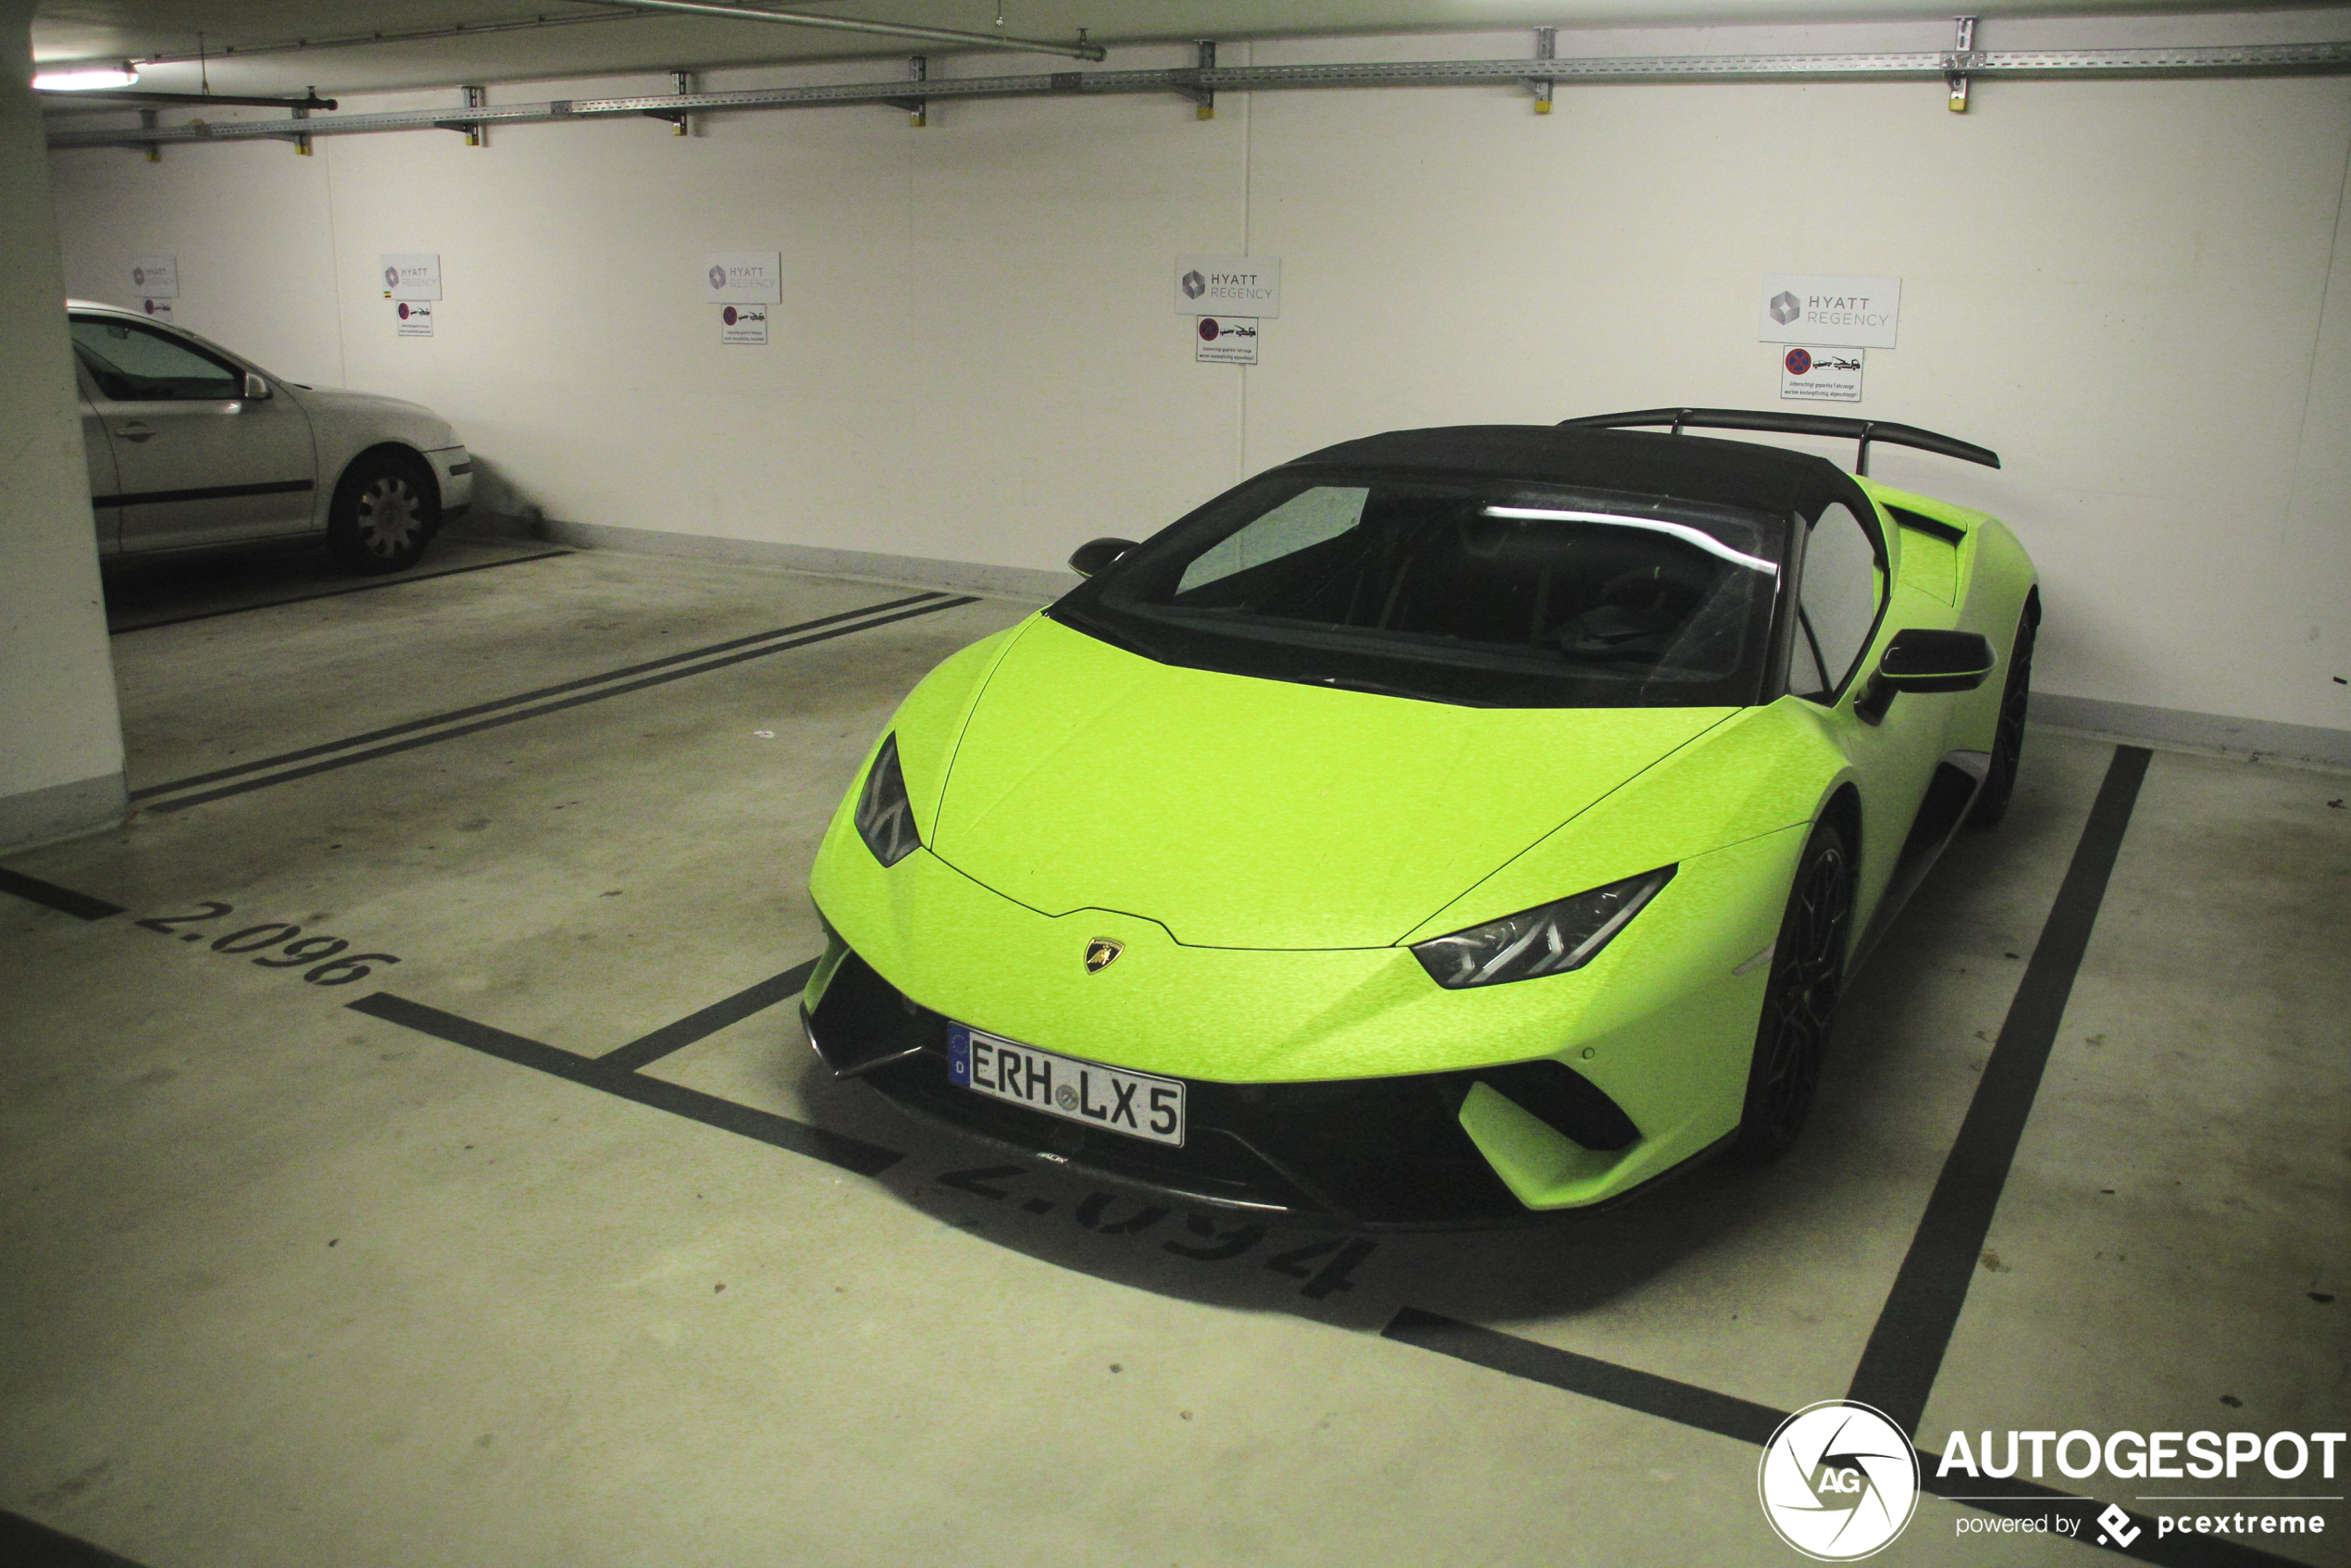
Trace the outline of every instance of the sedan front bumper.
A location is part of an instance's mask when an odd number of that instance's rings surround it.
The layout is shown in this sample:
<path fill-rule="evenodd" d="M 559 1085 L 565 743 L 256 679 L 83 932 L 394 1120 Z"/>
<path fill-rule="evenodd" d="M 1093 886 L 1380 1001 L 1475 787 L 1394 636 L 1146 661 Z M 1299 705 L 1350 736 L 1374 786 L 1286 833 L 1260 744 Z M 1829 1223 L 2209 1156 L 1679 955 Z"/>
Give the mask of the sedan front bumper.
<path fill-rule="evenodd" d="M 474 464 L 467 448 L 458 445 L 427 452 L 423 455 L 431 468 L 440 491 L 441 515 L 444 519 L 464 514 L 472 504 L 474 490 Z"/>

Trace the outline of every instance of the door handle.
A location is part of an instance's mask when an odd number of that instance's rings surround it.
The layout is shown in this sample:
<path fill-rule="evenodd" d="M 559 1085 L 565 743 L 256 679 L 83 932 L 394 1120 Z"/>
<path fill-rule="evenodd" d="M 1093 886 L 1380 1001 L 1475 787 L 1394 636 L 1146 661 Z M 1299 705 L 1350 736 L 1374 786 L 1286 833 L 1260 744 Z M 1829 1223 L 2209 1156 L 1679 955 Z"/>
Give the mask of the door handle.
<path fill-rule="evenodd" d="M 120 427 L 117 433 L 125 439 L 135 442 L 144 442 L 152 438 L 156 432 L 155 429 L 142 422 L 132 422 Z"/>

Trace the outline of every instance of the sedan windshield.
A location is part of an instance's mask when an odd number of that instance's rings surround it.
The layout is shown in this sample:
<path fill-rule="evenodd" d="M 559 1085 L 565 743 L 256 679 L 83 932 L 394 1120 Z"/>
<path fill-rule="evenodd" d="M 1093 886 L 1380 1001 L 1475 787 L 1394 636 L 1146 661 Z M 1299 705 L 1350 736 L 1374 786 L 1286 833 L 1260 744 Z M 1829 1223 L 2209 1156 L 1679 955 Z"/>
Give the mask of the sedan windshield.
<path fill-rule="evenodd" d="M 1508 479 L 1283 468 L 1239 487 L 1129 553 L 1051 608 L 1054 619 L 1167 664 L 1472 705 L 1529 707 L 1747 705 L 1759 700 L 1788 522 L 1763 513 L 1671 499 L 1513 482 Z"/>

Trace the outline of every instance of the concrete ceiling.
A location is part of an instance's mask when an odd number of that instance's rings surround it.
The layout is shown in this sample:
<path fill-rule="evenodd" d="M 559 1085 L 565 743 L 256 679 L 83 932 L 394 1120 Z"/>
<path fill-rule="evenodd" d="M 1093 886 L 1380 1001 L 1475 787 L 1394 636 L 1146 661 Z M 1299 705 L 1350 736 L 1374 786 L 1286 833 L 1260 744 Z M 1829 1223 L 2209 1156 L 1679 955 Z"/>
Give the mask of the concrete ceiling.
<path fill-rule="evenodd" d="M 37 60 L 210 56 L 209 66 L 165 62 L 143 68 L 143 87 L 195 92 L 201 75 L 220 93 L 296 93 L 314 83 L 322 93 L 743 65 L 952 52 L 939 46 L 753 22 L 630 13 L 584 0 L 45 0 L 35 18 Z M 1949 18 L 1956 0 L 1002 0 L 1003 32 L 1015 36 L 1072 41 L 1082 25 L 1115 54 L 1120 44 L 1213 37 L 1222 40 L 1343 32 Z M 996 31 L 996 0 L 799 0 L 794 8 L 986 33 Z M 2128 4 L 1968 0 L 1955 6 L 1983 15 L 2130 14 L 2230 9 L 2205 0 L 2128 0 Z M 503 24 L 506 30 L 448 37 L 332 44 L 320 41 L 454 29 Z M 311 46 L 241 56 L 234 52 L 300 41 Z"/>

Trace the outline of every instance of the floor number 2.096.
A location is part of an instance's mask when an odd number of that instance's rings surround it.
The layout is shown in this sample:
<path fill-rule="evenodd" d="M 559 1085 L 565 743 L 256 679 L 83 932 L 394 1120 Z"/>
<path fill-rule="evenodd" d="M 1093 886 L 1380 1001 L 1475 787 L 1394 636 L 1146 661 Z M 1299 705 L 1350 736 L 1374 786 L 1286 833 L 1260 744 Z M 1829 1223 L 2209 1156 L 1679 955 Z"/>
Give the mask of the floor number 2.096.
<path fill-rule="evenodd" d="M 349 941 L 324 936 L 303 937 L 301 926 L 277 920 L 247 927 L 214 938 L 208 944 L 213 952 L 234 955 L 259 954 L 250 961 L 263 967 L 303 970 L 303 979 L 317 986 L 347 985 L 368 977 L 375 967 L 401 963 L 397 956 L 381 952 L 348 952 Z M 205 900 L 196 913 L 155 916 L 133 924 L 190 942 L 205 942 L 207 931 L 180 928 L 217 923 L 232 912 L 232 904 Z"/>

